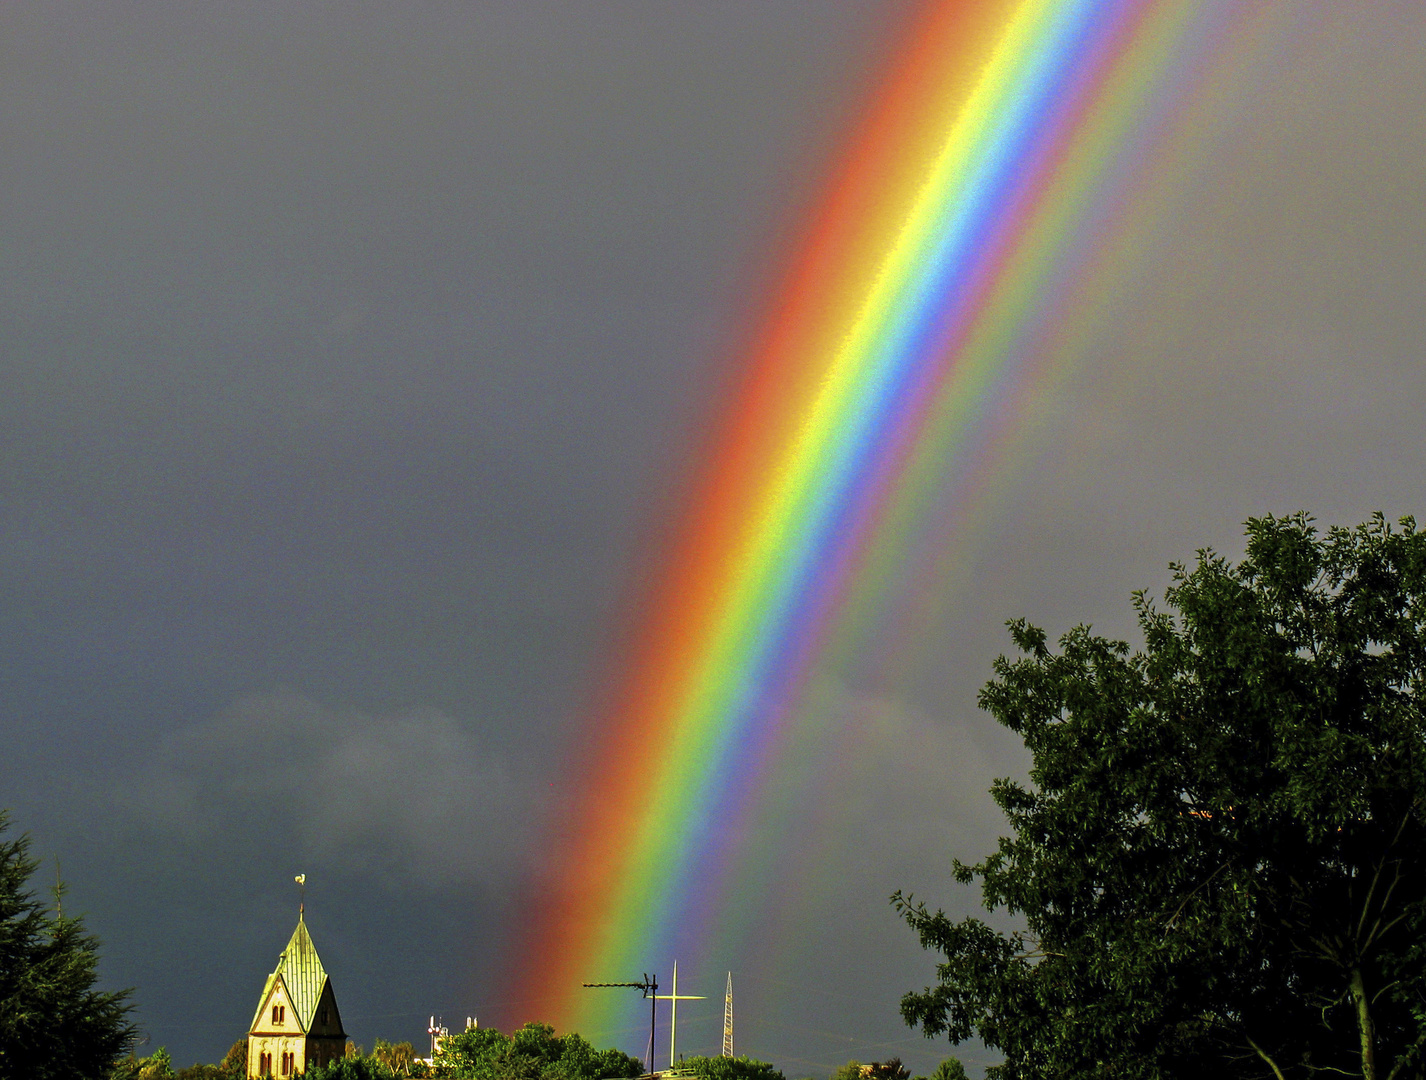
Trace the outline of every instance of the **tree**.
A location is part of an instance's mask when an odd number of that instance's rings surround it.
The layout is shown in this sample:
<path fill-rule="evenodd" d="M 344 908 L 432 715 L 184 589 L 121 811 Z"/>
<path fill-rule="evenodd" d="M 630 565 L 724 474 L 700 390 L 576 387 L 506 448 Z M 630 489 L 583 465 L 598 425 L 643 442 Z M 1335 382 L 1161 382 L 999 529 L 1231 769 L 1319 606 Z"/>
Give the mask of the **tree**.
<path fill-rule="evenodd" d="M 677 1070 L 680 1074 L 698 1077 L 707 1080 L 784 1080 L 784 1074 L 769 1063 L 745 1056 L 731 1057 L 699 1055 L 680 1059 Z"/>
<path fill-rule="evenodd" d="M 138 1080 L 170 1080 L 174 1075 L 171 1057 L 164 1046 L 160 1046 L 153 1054 L 142 1063 L 138 1074 Z"/>
<path fill-rule="evenodd" d="M 865 1075 L 873 1080 L 910 1080 L 912 1074 L 902 1063 L 899 1057 L 895 1056 L 884 1062 L 872 1062 L 868 1067 L 869 1071 Z"/>
<path fill-rule="evenodd" d="M 229 1049 L 219 1066 L 229 1076 L 241 1078 L 246 1076 L 248 1041 L 245 1037 L 235 1041 Z"/>
<path fill-rule="evenodd" d="M 393 1072 L 374 1057 L 355 1054 L 351 1054 L 309 1070 L 305 1074 L 306 1080 L 393 1080 Z"/>
<path fill-rule="evenodd" d="M 435 1061 L 436 1075 L 481 1080 L 607 1080 L 640 1076 L 643 1072 L 643 1063 L 616 1049 L 598 1050 L 575 1032 L 558 1037 L 549 1024 L 529 1023 L 507 1036 L 493 1028 L 472 1028 L 444 1039 Z"/>
<path fill-rule="evenodd" d="M 232 1045 L 222 1061 L 217 1064 L 196 1063 L 186 1068 L 174 1069 L 171 1057 L 165 1047 L 160 1046 L 150 1057 L 139 1058 L 132 1052 L 124 1059 L 115 1064 L 109 1074 L 108 1080 L 206 1080 L 239 1080 L 246 1076 L 247 1039 L 240 1039 Z"/>
<path fill-rule="evenodd" d="M 911 1074 L 904 1066 L 899 1057 L 893 1057 L 884 1062 L 873 1062 L 864 1064 L 854 1059 L 850 1060 L 832 1074 L 832 1080 L 897 1080 L 910 1080 Z"/>
<path fill-rule="evenodd" d="M 176 1070 L 172 1075 L 175 1080 L 230 1080 L 231 1075 L 223 1070 L 220 1065 L 214 1064 L 196 1063 L 192 1066 Z"/>
<path fill-rule="evenodd" d="M 943 1060 L 932 1073 L 929 1080 L 969 1080 L 962 1064 L 957 1057 L 952 1056 Z"/>
<path fill-rule="evenodd" d="M 29 856 L 30 838 L 5 839 L 9 814 L 0 810 L 0 1080 L 38 1080 L 107 1077 L 113 1064 L 132 1049 L 137 1031 L 129 1021 L 129 991 L 99 992 L 95 988 L 99 940 L 85 932 L 82 919 L 63 915 L 59 909 L 64 886 L 56 886 L 54 914 L 28 890 L 27 884 L 39 864 Z"/>
<path fill-rule="evenodd" d="M 409 1076 L 415 1060 L 414 1046 L 409 1041 L 393 1044 L 378 1038 L 373 1045 L 372 1057 L 379 1061 L 395 1075 Z"/>
<path fill-rule="evenodd" d="M 1023 739 L 1033 758 L 1028 785 L 1002 778 L 991 789 L 1013 832 L 981 863 L 954 865 L 958 881 L 979 881 L 984 905 L 1019 919 L 1024 929 L 1001 933 L 975 917 L 954 921 L 899 893 L 892 900 L 926 946 L 943 954 L 935 985 L 901 1000 L 905 1021 L 958 1043 L 974 1036 L 1006 1055 L 991 1077 L 1308 1077 L 1323 1072 L 1393 1080 L 1422 1075 L 1426 1030 L 1426 541 L 1409 517 L 1394 531 L 1379 514 L 1363 526 L 1318 534 L 1308 516 L 1249 520 L 1247 556 L 1239 566 L 1204 550 L 1191 570 L 1175 564 L 1163 614 L 1140 592 L 1133 598 L 1144 643 L 1138 652 L 1079 626 L 1049 649 L 1044 632 L 1020 620 L 1009 625 L 1020 659 L 999 658 L 979 704 Z"/>

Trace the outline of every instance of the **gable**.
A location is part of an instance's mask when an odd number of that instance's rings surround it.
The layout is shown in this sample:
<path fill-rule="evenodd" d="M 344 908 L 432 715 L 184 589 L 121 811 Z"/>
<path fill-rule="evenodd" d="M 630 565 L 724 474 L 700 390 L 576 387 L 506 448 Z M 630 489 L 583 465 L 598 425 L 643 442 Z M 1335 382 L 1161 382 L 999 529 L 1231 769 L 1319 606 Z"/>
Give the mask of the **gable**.
<path fill-rule="evenodd" d="M 262 997 L 248 1034 L 304 1035 L 307 1026 L 280 973 L 274 973 L 268 980 L 268 985 Z"/>

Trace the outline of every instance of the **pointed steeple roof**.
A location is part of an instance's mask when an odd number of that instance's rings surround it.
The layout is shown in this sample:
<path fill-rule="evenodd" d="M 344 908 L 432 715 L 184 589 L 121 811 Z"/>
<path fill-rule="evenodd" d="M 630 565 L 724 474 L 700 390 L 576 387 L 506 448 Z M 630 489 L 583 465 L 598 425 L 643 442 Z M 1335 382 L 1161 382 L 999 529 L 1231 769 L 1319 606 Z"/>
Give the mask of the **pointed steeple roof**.
<path fill-rule="evenodd" d="M 280 955 L 276 969 L 267 979 L 252 1026 L 256 1027 L 274 985 L 281 978 L 303 1032 L 310 1031 L 317 1007 L 328 979 L 301 914 L 299 921 L 287 946 Z"/>

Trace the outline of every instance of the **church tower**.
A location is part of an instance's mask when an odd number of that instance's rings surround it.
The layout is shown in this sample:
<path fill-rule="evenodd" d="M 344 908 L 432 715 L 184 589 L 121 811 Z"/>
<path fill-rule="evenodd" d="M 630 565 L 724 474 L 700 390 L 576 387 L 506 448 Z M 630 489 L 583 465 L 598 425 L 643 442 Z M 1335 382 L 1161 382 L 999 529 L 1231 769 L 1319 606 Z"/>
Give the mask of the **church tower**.
<path fill-rule="evenodd" d="M 287 946 L 280 955 L 276 969 L 268 978 L 248 1035 L 247 1076 L 251 1078 L 292 1076 L 344 1056 L 347 1037 L 341 1022 L 331 984 L 319 958 L 300 912 L 298 924 Z"/>

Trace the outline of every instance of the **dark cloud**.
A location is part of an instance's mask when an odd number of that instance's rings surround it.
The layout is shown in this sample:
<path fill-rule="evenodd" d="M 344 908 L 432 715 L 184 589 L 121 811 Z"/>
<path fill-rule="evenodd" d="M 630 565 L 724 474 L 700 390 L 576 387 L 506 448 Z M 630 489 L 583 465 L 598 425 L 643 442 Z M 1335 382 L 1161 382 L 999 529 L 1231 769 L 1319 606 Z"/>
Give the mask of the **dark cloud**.
<path fill-rule="evenodd" d="M 382 716 L 332 710 L 293 693 L 246 696 L 217 716 L 164 736 L 153 758 L 134 783 L 122 787 L 118 801 L 164 841 L 205 847 L 224 840 L 251 846 L 288 833 L 301 864 L 335 868 L 344 876 L 380 875 L 398 879 L 413 891 L 430 891 L 457 884 L 509 889 L 523 874 L 535 834 L 534 791 L 507 758 L 486 748 L 451 717 L 430 709 Z"/>

